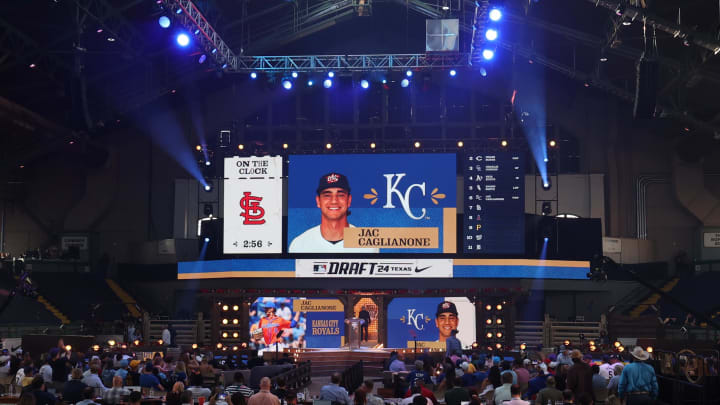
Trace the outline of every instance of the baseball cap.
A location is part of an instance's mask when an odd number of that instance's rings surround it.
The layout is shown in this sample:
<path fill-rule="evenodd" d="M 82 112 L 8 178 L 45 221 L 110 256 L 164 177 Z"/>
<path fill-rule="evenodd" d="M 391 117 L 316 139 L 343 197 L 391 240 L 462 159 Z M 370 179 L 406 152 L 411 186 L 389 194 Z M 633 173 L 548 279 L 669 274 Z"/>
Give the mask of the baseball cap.
<path fill-rule="evenodd" d="M 348 193 L 350 193 L 350 189 L 349 182 L 346 176 L 338 173 L 328 173 L 320 177 L 317 190 L 318 195 L 324 190 L 330 188 L 339 188 L 347 190 Z"/>
<path fill-rule="evenodd" d="M 458 312 L 456 306 L 453 302 L 445 301 L 442 302 L 437 305 L 436 315 L 434 316 L 438 317 L 441 313 L 451 313 L 457 316 Z"/>

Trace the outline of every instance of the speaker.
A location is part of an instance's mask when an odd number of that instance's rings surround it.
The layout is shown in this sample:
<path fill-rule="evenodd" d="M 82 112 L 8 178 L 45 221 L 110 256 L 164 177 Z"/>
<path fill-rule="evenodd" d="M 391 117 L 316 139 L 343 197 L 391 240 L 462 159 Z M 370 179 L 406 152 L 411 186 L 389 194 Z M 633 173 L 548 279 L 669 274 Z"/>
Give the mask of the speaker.
<path fill-rule="evenodd" d="M 658 63 L 656 58 L 641 57 L 636 66 L 636 87 L 633 114 L 634 118 L 641 119 L 649 119 L 654 117 L 657 98 L 657 91 L 659 71 Z"/>

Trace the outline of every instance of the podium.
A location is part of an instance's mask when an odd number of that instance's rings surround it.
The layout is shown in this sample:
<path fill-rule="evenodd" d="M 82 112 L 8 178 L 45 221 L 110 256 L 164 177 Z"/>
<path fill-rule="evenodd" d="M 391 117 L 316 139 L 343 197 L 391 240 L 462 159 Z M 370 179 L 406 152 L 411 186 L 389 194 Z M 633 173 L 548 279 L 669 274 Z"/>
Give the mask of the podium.
<path fill-rule="evenodd" d="M 364 320 L 359 318 L 351 318 L 347 320 L 348 322 L 348 335 L 347 337 L 348 341 L 348 345 L 351 350 L 360 348 L 361 336 L 361 326 L 364 322 Z"/>

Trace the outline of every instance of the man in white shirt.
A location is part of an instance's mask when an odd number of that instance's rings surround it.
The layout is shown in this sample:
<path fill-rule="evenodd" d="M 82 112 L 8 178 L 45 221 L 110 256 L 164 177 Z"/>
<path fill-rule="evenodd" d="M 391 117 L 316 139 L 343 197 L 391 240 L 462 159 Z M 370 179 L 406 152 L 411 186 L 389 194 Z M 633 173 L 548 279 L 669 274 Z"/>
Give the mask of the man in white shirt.
<path fill-rule="evenodd" d="M 90 369 L 91 373 L 87 376 L 83 377 L 82 382 L 89 387 L 96 389 L 96 393 L 100 393 L 101 394 L 105 392 L 108 388 L 104 386 L 99 376 L 100 369 L 98 365 L 93 364 Z"/>
<path fill-rule="evenodd" d="M 349 209 L 352 201 L 349 183 L 347 177 L 338 173 L 329 173 L 320 177 L 316 198 L 316 204 L 321 212 L 321 224 L 311 228 L 294 238 L 289 247 L 289 253 L 337 253 L 341 252 L 352 253 L 378 253 L 380 249 L 372 248 L 344 248 L 344 228 L 353 227 L 348 221 L 347 217 L 350 213 Z"/>
<path fill-rule="evenodd" d="M 38 373 L 43 379 L 46 384 L 48 384 L 52 383 L 52 369 L 47 359 L 46 358 L 43 364 L 40 368 Z"/>
<path fill-rule="evenodd" d="M 170 326 L 169 323 L 168 325 L 162 332 L 162 336 L 161 338 L 163 342 L 163 345 L 168 346 L 171 344 L 171 338 L 172 340 L 170 329 L 169 331 Z"/>
<path fill-rule="evenodd" d="M 501 381 L 503 385 L 494 389 L 494 399 L 495 405 L 502 405 L 504 401 L 508 401 L 512 399 L 512 393 L 511 389 L 512 387 L 513 377 L 511 373 L 506 373 L 501 375 Z"/>
<path fill-rule="evenodd" d="M 615 356 L 603 355 L 603 363 L 599 366 L 600 370 L 599 375 L 605 378 L 606 382 L 612 378 L 614 374 L 614 365 L 616 361 Z"/>
<path fill-rule="evenodd" d="M 512 385 L 514 386 L 511 386 L 511 399 L 510 401 L 506 401 L 505 400 L 504 405 L 529 405 L 529 402 L 521 399 L 521 388 L 516 385 Z"/>

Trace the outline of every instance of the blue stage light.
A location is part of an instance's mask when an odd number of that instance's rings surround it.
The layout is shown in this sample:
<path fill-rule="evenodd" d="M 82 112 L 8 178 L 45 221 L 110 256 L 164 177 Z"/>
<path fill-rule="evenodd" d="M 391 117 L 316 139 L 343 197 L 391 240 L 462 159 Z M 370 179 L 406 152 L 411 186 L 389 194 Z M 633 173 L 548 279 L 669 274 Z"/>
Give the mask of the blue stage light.
<path fill-rule="evenodd" d="M 328 73 L 328 77 L 331 78 L 333 78 L 335 74 L 334 73 L 333 71 L 329 71 Z"/>
<path fill-rule="evenodd" d="M 212 187 L 209 183 L 204 186 L 204 190 L 208 192 L 211 191 Z"/>
<path fill-rule="evenodd" d="M 365 89 L 369 88 L 369 82 L 367 80 L 363 79 L 364 80 L 361 80 L 360 84 L 363 89 Z"/>
<path fill-rule="evenodd" d="M 291 74 L 292 78 L 296 78 L 298 77 L 298 73 L 296 72 L 292 72 Z"/>
<path fill-rule="evenodd" d="M 490 60 L 494 58 L 494 51 L 490 49 L 486 49 L 482 51 L 482 55 L 485 60 Z"/>
<path fill-rule="evenodd" d="M 282 82 L 282 87 L 287 90 L 293 89 L 292 88 L 293 84 L 292 83 L 290 80 L 286 79 L 285 78 Z"/>
<path fill-rule="evenodd" d="M 257 73 L 255 72 L 251 72 L 250 74 L 250 78 L 252 79 L 256 79 L 257 77 Z"/>
<path fill-rule="evenodd" d="M 205 243 L 209 243 L 210 242 L 210 238 L 209 237 L 205 237 L 204 240 Z"/>
<path fill-rule="evenodd" d="M 405 79 L 402 79 L 401 83 L 401 87 L 405 88 L 408 87 L 409 83 L 410 83 L 408 79 L 407 78 L 403 78 Z"/>
<path fill-rule="evenodd" d="M 489 16 L 490 20 L 497 22 L 498 21 L 502 18 L 502 13 L 499 9 L 495 8 L 494 8 L 489 12 Z"/>
<path fill-rule="evenodd" d="M 166 16 L 161 16 L 158 20 L 159 25 L 163 28 L 167 28 L 170 27 L 171 23 L 170 19 Z"/>
<path fill-rule="evenodd" d="M 314 85 L 314 81 L 312 80 L 308 80 L 307 82 L 307 86 L 310 87 L 312 87 Z"/>
<path fill-rule="evenodd" d="M 211 166 L 211 161 L 207 160 L 209 161 L 205 161 L 205 166 Z"/>
<path fill-rule="evenodd" d="M 493 41 L 497 39 L 498 35 L 498 31 L 492 28 L 490 28 L 486 30 L 485 36 L 488 41 Z"/>
<path fill-rule="evenodd" d="M 332 87 L 333 83 L 331 79 L 325 79 L 323 83 L 323 86 L 327 89 Z"/>
<path fill-rule="evenodd" d="M 407 70 L 406 72 L 406 76 L 408 77 L 412 77 L 413 76 L 413 72 L 411 70 Z"/>
<path fill-rule="evenodd" d="M 387 79 L 382 79 L 382 84 L 386 84 L 387 83 Z"/>
<path fill-rule="evenodd" d="M 176 10 L 176 14 L 181 14 L 183 10 L 180 8 L 179 8 Z"/>
<path fill-rule="evenodd" d="M 449 74 L 451 77 L 455 77 L 457 73 L 456 70 L 452 69 L 453 70 L 450 70 Z"/>
<path fill-rule="evenodd" d="M 483 77 L 487 76 L 487 72 L 485 68 L 483 67 L 480 68 L 480 73 Z"/>
<path fill-rule="evenodd" d="M 207 57 L 205 54 L 203 54 L 199 57 L 198 62 L 198 63 L 202 64 L 203 63 L 206 61 Z"/>
<path fill-rule="evenodd" d="M 189 46 L 190 39 L 188 35 L 184 33 L 181 33 L 177 35 L 176 40 L 179 45 L 183 47 L 186 47 L 188 44 Z"/>
<path fill-rule="evenodd" d="M 546 244 L 549 240 L 549 238 L 548 237 L 544 237 L 544 241 Z"/>

